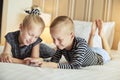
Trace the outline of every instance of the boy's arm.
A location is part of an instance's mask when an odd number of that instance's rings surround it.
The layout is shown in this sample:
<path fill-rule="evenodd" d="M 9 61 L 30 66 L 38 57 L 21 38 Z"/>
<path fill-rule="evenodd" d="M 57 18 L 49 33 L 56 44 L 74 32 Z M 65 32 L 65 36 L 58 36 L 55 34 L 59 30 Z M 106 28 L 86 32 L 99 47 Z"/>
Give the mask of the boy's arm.
<path fill-rule="evenodd" d="M 62 53 L 61 52 L 57 50 L 56 52 L 52 57 L 50 61 L 52 62 L 59 63 L 60 60 L 62 56 Z"/>
<path fill-rule="evenodd" d="M 84 60 L 84 56 L 81 57 L 82 54 L 76 53 L 75 54 L 70 57 L 72 57 L 72 61 L 67 63 L 66 62 L 64 63 L 58 63 L 57 66 L 58 68 L 63 69 L 78 69 L 82 67 L 83 66 L 81 66 Z"/>
<path fill-rule="evenodd" d="M 61 52 L 57 50 L 55 54 L 52 56 L 51 61 L 53 62 L 42 62 L 40 65 L 40 67 L 46 68 L 44 67 L 53 68 L 58 68 L 59 66 L 59 62 L 62 56 Z"/>
<path fill-rule="evenodd" d="M 43 63 L 39 66 L 43 68 L 49 67 L 47 68 L 58 68 L 58 64 L 53 62 L 42 62 Z"/>

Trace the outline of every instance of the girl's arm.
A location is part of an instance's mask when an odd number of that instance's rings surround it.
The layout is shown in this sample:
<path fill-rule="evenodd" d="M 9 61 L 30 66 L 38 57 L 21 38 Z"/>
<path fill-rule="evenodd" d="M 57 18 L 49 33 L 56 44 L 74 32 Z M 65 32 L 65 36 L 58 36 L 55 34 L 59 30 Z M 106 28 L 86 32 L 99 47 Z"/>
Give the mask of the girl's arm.
<path fill-rule="evenodd" d="M 2 54 L 1 52 L 0 61 L 3 62 L 10 62 L 11 63 L 12 62 L 12 58 L 11 45 L 7 42 L 5 40 L 5 44 Z"/>
<path fill-rule="evenodd" d="M 5 46 L 3 50 L 2 54 L 7 54 L 11 55 L 12 54 L 11 49 L 11 45 L 7 42 L 5 40 Z"/>
<path fill-rule="evenodd" d="M 34 58 L 39 58 L 40 52 L 39 51 L 40 47 L 40 43 L 38 44 L 33 47 L 31 57 Z"/>
<path fill-rule="evenodd" d="M 31 57 L 32 58 L 25 58 L 23 63 L 30 65 L 32 62 L 30 61 L 35 59 L 36 60 L 43 61 L 43 59 L 41 58 L 39 58 L 40 52 L 39 48 L 40 50 L 40 43 L 36 45 L 35 45 L 32 50 Z"/>
<path fill-rule="evenodd" d="M 23 64 L 24 62 L 25 61 L 20 59 L 14 58 L 12 57 L 11 46 L 6 40 L 4 49 L 0 57 L 0 61 L 2 62 L 15 63 L 19 63 Z"/>
<path fill-rule="evenodd" d="M 25 64 L 25 61 L 21 59 L 13 58 L 12 59 L 13 64 L 14 63 Z"/>
<path fill-rule="evenodd" d="M 39 54 L 40 43 L 36 45 L 35 45 L 32 50 L 31 57 L 32 58 L 26 58 L 23 60 L 15 58 L 13 58 L 13 62 L 15 63 L 26 64 L 30 64 L 30 60 L 28 59 L 34 58 L 38 59 L 39 57 L 40 52 Z M 42 61 L 42 60 L 41 59 L 41 61 Z"/>

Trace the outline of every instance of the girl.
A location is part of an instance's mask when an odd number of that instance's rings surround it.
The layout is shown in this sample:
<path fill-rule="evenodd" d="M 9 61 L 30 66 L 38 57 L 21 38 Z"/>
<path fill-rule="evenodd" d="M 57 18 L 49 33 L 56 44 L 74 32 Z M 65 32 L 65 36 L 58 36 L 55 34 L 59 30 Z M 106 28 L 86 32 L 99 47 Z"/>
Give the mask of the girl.
<path fill-rule="evenodd" d="M 20 26 L 20 30 L 13 32 L 8 33 L 5 37 L 6 40 L 4 49 L 0 57 L 0 61 L 3 62 L 14 63 L 18 63 L 25 64 L 29 62 L 28 60 L 23 60 L 28 57 L 35 58 L 43 57 L 38 60 L 42 60 L 42 58 L 47 58 L 53 55 L 56 52 L 53 49 L 44 44 L 43 44 L 39 43 L 43 40 L 39 37 L 43 31 L 45 27 L 44 21 L 42 19 L 39 15 L 40 15 L 40 12 L 37 6 L 33 6 L 31 10 L 32 11 L 25 11 L 30 14 L 26 16 L 23 21 L 21 25 Z M 38 54 L 41 53 L 41 55 Z M 39 45 L 41 44 L 41 46 Z"/>

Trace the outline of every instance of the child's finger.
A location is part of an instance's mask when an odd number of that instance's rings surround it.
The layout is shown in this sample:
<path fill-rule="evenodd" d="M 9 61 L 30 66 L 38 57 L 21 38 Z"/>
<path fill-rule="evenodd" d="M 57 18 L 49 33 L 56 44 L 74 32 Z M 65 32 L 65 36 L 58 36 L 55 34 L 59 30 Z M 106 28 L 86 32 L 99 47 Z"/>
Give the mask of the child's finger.
<path fill-rule="evenodd" d="M 35 63 L 36 64 L 31 63 L 33 64 L 30 64 L 30 66 L 38 67 L 39 65 Z"/>
<path fill-rule="evenodd" d="M 41 66 L 42 62 L 38 62 L 34 63 L 31 63 L 30 66 L 39 67 Z"/>
<path fill-rule="evenodd" d="M 4 59 L 4 62 L 10 63 L 9 62 L 6 56 Z"/>
<path fill-rule="evenodd" d="M 31 64 L 34 64 L 39 65 L 43 63 L 40 61 L 31 61 Z"/>
<path fill-rule="evenodd" d="M 2 61 L 5 62 L 6 62 L 6 58 L 3 58 Z"/>
<path fill-rule="evenodd" d="M 12 63 L 12 59 L 13 58 L 9 57 L 8 58 L 9 63 Z"/>
<path fill-rule="evenodd" d="M 30 57 L 23 59 L 25 60 L 31 60 L 33 58 L 28 58 Z"/>
<path fill-rule="evenodd" d="M 25 63 L 26 65 L 30 65 L 30 61 L 28 60 L 26 60 Z"/>
<path fill-rule="evenodd" d="M 38 62 L 40 60 L 36 59 L 32 59 L 31 62 Z"/>
<path fill-rule="evenodd" d="M 4 62 L 4 58 L 1 57 L 1 62 Z"/>
<path fill-rule="evenodd" d="M 38 59 L 33 59 L 32 61 L 31 59 L 31 64 L 41 64 L 43 62 Z"/>
<path fill-rule="evenodd" d="M 7 60 L 4 62 L 10 63 L 9 60 L 5 59 Z"/>
<path fill-rule="evenodd" d="M 0 58 L 0 62 L 3 62 L 3 60 L 4 59 Z"/>

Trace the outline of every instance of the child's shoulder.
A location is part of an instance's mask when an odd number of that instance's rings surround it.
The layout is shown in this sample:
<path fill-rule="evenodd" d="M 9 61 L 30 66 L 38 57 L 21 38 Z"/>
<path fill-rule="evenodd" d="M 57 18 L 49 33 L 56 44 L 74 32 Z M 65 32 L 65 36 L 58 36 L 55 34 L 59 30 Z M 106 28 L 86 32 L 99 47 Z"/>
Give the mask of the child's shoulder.
<path fill-rule="evenodd" d="M 18 30 L 16 31 L 9 32 L 6 34 L 15 34 L 21 32 Z"/>
<path fill-rule="evenodd" d="M 85 42 L 87 41 L 83 38 L 79 37 L 75 37 L 75 41 L 80 42 Z"/>
<path fill-rule="evenodd" d="M 13 39 L 18 36 L 19 36 L 19 32 L 21 31 L 16 31 L 12 32 L 8 32 L 5 36 L 5 38 L 12 39 Z"/>
<path fill-rule="evenodd" d="M 88 45 L 86 40 L 84 38 L 76 37 L 75 38 L 73 47 L 77 48 L 78 49 L 80 47 L 84 47 L 82 46 L 87 47 L 87 45 Z"/>
<path fill-rule="evenodd" d="M 15 35 L 19 34 L 20 31 L 18 30 L 19 31 L 9 32 L 5 35 Z"/>

